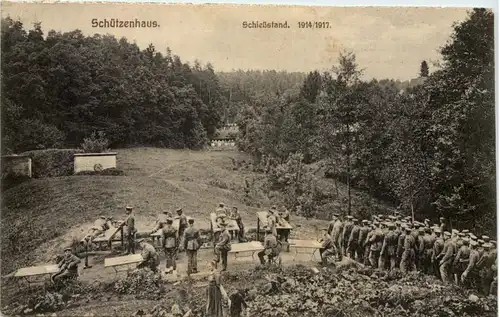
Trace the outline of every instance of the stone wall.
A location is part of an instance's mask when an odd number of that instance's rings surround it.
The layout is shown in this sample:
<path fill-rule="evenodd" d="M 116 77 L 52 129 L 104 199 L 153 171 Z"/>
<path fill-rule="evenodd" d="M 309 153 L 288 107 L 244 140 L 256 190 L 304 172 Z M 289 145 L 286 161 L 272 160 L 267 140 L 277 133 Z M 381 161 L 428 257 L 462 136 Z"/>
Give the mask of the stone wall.
<path fill-rule="evenodd" d="M 17 176 L 25 176 L 32 177 L 32 163 L 31 158 L 26 155 L 10 155 L 8 156 L 2 156 L 1 161 L 2 159 L 2 176 L 8 174 L 13 174 Z"/>

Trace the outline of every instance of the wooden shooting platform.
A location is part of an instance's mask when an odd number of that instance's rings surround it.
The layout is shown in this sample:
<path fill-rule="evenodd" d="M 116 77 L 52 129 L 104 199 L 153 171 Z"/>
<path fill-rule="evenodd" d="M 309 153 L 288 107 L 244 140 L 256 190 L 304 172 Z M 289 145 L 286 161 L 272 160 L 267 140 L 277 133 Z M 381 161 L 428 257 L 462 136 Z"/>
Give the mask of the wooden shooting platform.
<path fill-rule="evenodd" d="M 29 287 L 33 284 L 37 282 L 43 282 L 36 279 L 29 279 L 35 277 L 45 277 L 52 274 L 59 272 L 59 268 L 57 264 L 48 264 L 46 265 L 35 266 L 22 268 L 16 271 L 13 275 L 14 277 L 23 279 L 27 282 Z M 45 284 L 44 289 L 45 291 Z"/>
<path fill-rule="evenodd" d="M 237 257 L 242 257 L 249 256 L 246 254 L 251 253 L 252 259 L 254 259 L 255 252 L 258 252 L 264 250 L 264 247 L 262 243 L 258 241 L 251 241 L 251 242 L 232 244 L 231 245 L 231 250 L 227 253 L 234 254 L 234 255 L 235 260 Z M 242 256 L 238 256 L 242 253 L 245 254 Z"/>
<path fill-rule="evenodd" d="M 267 212 L 257 212 L 257 240 L 260 240 L 260 233 L 261 229 L 267 226 Z M 276 225 L 276 229 L 279 237 L 283 231 L 288 231 L 289 234 L 293 227 L 288 222 L 283 219 L 278 219 L 279 221 Z"/>
<path fill-rule="evenodd" d="M 20 269 L 15 272 L 14 277 L 26 277 L 44 275 L 57 273 L 59 270 L 59 268 L 57 264 L 53 264 L 51 265 L 47 265 L 35 266 L 23 268 Z"/>
<path fill-rule="evenodd" d="M 143 261 L 143 258 L 141 254 L 132 254 L 130 255 L 122 256 L 110 258 L 106 258 L 104 262 L 104 266 L 105 268 L 112 267 L 115 271 L 116 274 L 121 271 L 118 271 L 117 268 L 118 267 L 127 265 L 127 272 L 130 268 L 128 267 L 133 264 L 139 263 Z"/>
<path fill-rule="evenodd" d="M 311 256 L 311 260 L 314 260 L 314 254 L 315 254 L 317 250 L 321 249 L 322 245 L 322 243 L 318 241 L 314 240 L 298 240 L 290 239 L 289 242 L 289 246 L 296 251 L 294 253 L 293 260 L 295 261 L 297 254 L 301 253 L 302 254 L 310 254 Z"/>

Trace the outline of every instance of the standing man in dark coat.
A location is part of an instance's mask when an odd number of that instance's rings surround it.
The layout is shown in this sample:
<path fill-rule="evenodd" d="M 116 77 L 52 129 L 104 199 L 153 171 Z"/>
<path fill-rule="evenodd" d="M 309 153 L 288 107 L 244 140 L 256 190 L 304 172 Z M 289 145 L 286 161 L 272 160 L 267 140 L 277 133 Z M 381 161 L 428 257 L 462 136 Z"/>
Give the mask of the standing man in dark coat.
<path fill-rule="evenodd" d="M 219 236 L 219 240 L 215 247 L 215 256 L 213 261 L 216 267 L 218 263 L 222 260 L 222 271 L 227 271 L 227 263 L 228 253 L 231 249 L 231 236 L 227 228 L 227 222 L 224 221 L 219 224 L 223 229 Z"/>
<path fill-rule="evenodd" d="M 126 209 L 126 213 L 127 217 L 125 221 L 124 226 L 126 227 L 124 231 L 126 237 L 127 245 L 127 251 L 126 255 L 135 253 L 135 236 L 137 231 L 135 225 L 135 218 L 133 214 L 133 208 L 127 205 Z"/>
<path fill-rule="evenodd" d="M 186 251 L 188 259 L 188 263 L 187 274 L 196 273 L 198 272 L 197 267 L 197 253 L 201 245 L 200 236 L 199 230 L 194 227 L 194 219 L 189 219 L 188 224 L 189 227 L 185 230 L 184 234 L 183 245 Z"/>

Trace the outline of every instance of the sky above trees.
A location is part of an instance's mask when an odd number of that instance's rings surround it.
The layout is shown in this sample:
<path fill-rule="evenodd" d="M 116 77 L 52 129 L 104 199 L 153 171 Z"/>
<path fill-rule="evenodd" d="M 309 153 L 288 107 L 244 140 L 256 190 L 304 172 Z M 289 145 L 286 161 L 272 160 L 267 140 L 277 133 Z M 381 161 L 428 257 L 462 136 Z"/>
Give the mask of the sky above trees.
<path fill-rule="evenodd" d="M 193 62 L 196 58 L 203 63 L 211 62 L 216 71 L 229 71 L 233 69 L 269 69 L 307 72 L 312 69 L 327 70 L 334 64 L 340 51 L 346 49 L 355 52 L 359 63 L 365 70 L 363 78 L 390 78 L 405 80 L 418 77 L 422 60 L 427 60 L 432 73 L 433 62 L 439 60 L 439 50 L 446 42 L 453 30 L 451 25 L 456 21 L 463 21 L 467 16 L 465 8 L 391 8 L 287 7 L 220 5 L 201 6 L 144 4 L 46 4 L 4 3 L 1 17 L 10 16 L 23 22 L 28 29 L 35 22 L 42 22 L 42 29 L 46 35 L 50 29 L 63 32 L 79 29 L 86 35 L 109 33 L 117 37 L 125 37 L 131 42 L 135 41 L 143 50 L 151 43 L 163 54 L 168 46 L 186 61 Z M 91 22 L 93 18 L 131 20 L 135 19 L 159 21 L 160 27 L 147 29 L 106 28 L 93 28 Z M 242 29 L 242 21 L 287 21 L 292 26 L 288 29 Z M 330 23 L 330 29 L 298 29 L 298 21 L 326 21 Z"/>

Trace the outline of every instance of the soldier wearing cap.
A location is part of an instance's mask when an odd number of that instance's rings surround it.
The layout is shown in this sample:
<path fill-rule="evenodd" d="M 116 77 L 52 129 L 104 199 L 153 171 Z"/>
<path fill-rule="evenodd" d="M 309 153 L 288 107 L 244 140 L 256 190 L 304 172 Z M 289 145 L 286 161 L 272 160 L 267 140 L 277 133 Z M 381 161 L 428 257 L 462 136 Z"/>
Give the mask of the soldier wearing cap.
<path fill-rule="evenodd" d="M 238 208 L 235 206 L 232 207 L 232 212 L 229 218 L 236 221 L 239 230 L 238 231 L 238 241 L 241 242 L 246 242 L 245 238 L 244 237 L 244 225 L 240 214 L 239 213 Z"/>
<path fill-rule="evenodd" d="M 227 263 L 228 253 L 231 249 L 231 237 L 227 229 L 227 222 L 222 222 L 219 224 L 223 227 L 223 231 L 219 234 L 219 240 L 215 246 L 215 256 L 213 261 L 215 264 L 216 268 L 218 264 L 222 259 L 222 271 L 227 271 Z"/>
<path fill-rule="evenodd" d="M 423 253 L 422 268 L 424 272 L 428 274 L 432 274 L 433 273 L 432 264 L 431 258 L 432 258 L 433 247 L 435 240 L 435 236 L 431 234 L 432 229 L 430 228 L 432 227 L 425 227 L 424 229 L 425 233 L 423 237 Z"/>
<path fill-rule="evenodd" d="M 176 262 L 178 242 L 178 231 L 172 226 L 173 222 L 171 218 L 167 218 L 165 225 L 161 228 L 162 234 L 161 240 L 163 249 L 166 256 L 166 268 L 168 271 L 171 267 L 173 271 L 176 271 Z"/>
<path fill-rule="evenodd" d="M 487 244 L 490 240 L 490 238 L 488 236 L 484 235 L 480 237 L 482 238 L 481 239 L 485 241 Z"/>
<path fill-rule="evenodd" d="M 156 232 L 162 228 L 166 224 L 167 220 L 172 218 L 172 215 L 170 211 L 164 210 L 158 216 L 155 223 L 155 227 L 152 229 L 151 234 L 155 233 Z"/>
<path fill-rule="evenodd" d="M 369 244 L 370 242 L 370 253 L 369 258 L 370 264 L 373 268 L 377 268 L 378 266 L 378 261 L 380 256 L 380 252 L 382 247 L 384 237 L 384 233 L 382 230 L 382 224 L 378 223 L 370 237 Z"/>
<path fill-rule="evenodd" d="M 57 263 L 59 271 L 52 276 L 51 279 L 53 283 L 68 278 L 76 278 L 78 275 L 78 264 L 82 261 L 72 253 L 72 248 L 64 248 L 64 254 L 61 260 Z"/>
<path fill-rule="evenodd" d="M 151 231 L 150 233 L 151 235 L 163 228 L 167 221 L 167 219 L 172 219 L 172 215 L 170 211 L 165 210 L 161 213 L 159 214 L 156 220 L 155 225 Z M 155 241 L 155 237 L 153 237 L 153 242 Z M 157 238 L 161 241 L 161 237 Z"/>
<path fill-rule="evenodd" d="M 226 215 L 226 211 L 225 204 L 222 202 L 221 201 L 218 205 L 218 207 L 216 209 L 216 214 L 219 215 L 223 214 Z"/>
<path fill-rule="evenodd" d="M 440 259 L 442 255 L 441 255 L 444 248 L 444 240 L 442 236 L 441 235 L 441 230 L 438 226 L 434 231 L 435 235 L 435 240 L 433 245 L 433 249 L 431 258 L 432 266 L 433 264 L 434 274 L 440 279 L 441 279 L 440 275 L 439 264 Z"/>
<path fill-rule="evenodd" d="M 92 240 L 102 234 L 109 229 L 110 229 L 108 222 L 109 221 L 111 217 L 107 217 L 103 215 L 98 218 L 98 219 L 94 221 L 93 225 L 90 229 L 88 233 L 92 238 L 90 239 Z"/>
<path fill-rule="evenodd" d="M 354 218 L 350 215 L 348 215 L 347 218 L 346 222 L 344 224 L 342 233 L 341 237 L 341 241 L 342 255 L 345 256 L 347 255 L 347 250 L 349 238 L 354 224 L 352 220 Z"/>
<path fill-rule="evenodd" d="M 366 265 L 368 260 L 367 258 L 367 254 L 365 258 L 366 251 L 365 248 L 365 243 L 367 236 L 370 231 L 370 228 L 368 224 L 368 220 L 364 219 L 362 221 L 362 225 L 360 228 L 359 232 L 357 245 L 358 247 L 357 251 L 358 257 L 358 261 Z M 368 249 L 368 253 L 369 255 L 369 251 Z"/>
<path fill-rule="evenodd" d="M 486 242 L 482 239 L 478 239 L 477 241 L 478 243 L 477 250 L 479 254 L 480 259 L 482 257 L 484 253 L 484 249 L 483 246 L 485 243 Z"/>
<path fill-rule="evenodd" d="M 458 285 L 458 280 L 459 278 L 465 270 L 468 264 L 470 254 L 469 243 L 469 239 L 465 237 L 460 240 L 462 240 L 462 244 L 458 249 L 457 253 L 453 262 L 452 269 L 455 279 L 455 281 Z"/>
<path fill-rule="evenodd" d="M 271 231 L 274 236 L 277 237 L 277 227 L 276 229 L 277 223 L 277 219 L 275 213 L 275 209 L 271 208 L 268 210 L 267 219 L 267 227 L 270 228 Z"/>
<path fill-rule="evenodd" d="M 334 214 L 333 219 L 330 223 L 329 225 L 328 232 L 332 238 L 337 258 L 337 260 L 341 260 L 342 258 L 341 243 L 341 237 L 343 229 L 343 224 L 338 214 Z"/>
<path fill-rule="evenodd" d="M 360 254 L 357 254 L 358 246 L 359 235 L 360 231 L 360 227 L 358 223 L 358 219 L 354 218 L 352 220 L 353 224 L 347 245 L 347 255 L 352 259 L 359 259 L 361 257 Z"/>
<path fill-rule="evenodd" d="M 448 283 L 450 279 L 451 267 L 456 249 L 456 243 L 449 232 L 445 232 L 445 242 L 443 250 L 441 253 L 442 257 L 439 263 L 440 269 L 440 273 L 443 283 Z"/>
<path fill-rule="evenodd" d="M 478 244 L 476 241 L 472 240 L 469 243 L 469 258 L 467 267 L 461 275 L 460 280 L 462 284 L 471 285 L 472 281 L 476 280 L 478 276 L 477 271 L 477 263 L 479 260 L 479 255 L 477 249 Z"/>
<path fill-rule="evenodd" d="M 188 223 L 186 215 L 183 213 L 183 209 L 181 208 L 177 208 L 176 210 L 177 216 L 174 218 L 179 219 L 179 228 L 178 226 L 179 233 L 179 237 L 183 237 L 184 236 L 184 232 L 187 228 L 188 227 Z"/>
<path fill-rule="evenodd" d="M 416 270 L 415 259 L 415 253 L 416 243 L 414 235 L 412 235 L 412 229 L 408 226 L 405 227 L 406 234 L 404 239 L 403 248 L 403 253 L 401 257 L 400 268 L 401 272 L 405 273 L 409 270 Z"/>
<path fill-rule="evenodd" d="M 491 267 L 494 265 L 496 260 L 496 256 L 491 250 L 493 246 L 490 242 L 483 243 L 484 252 L 477 262 L 477 267 L 479 271 L 480 283 L 480 289 L 484 295 L 489 295 L 490 286 L 493 281 L 494 276 L 494 272 Z"/>
<path fill-rule="evenodd" d="M 258 252 L 258 256 L 261 264 L 263 265 L 267 263 L 266 262 L 265 256 L 267 256 L 268 262 L 270 263 L 274 257 L 279 256 L 278 243 L 276 237 L 272 232 L 271 228 L 266 228 L 266 235 L 264 239 L 264 250 Z"/>
<path fill-rule="evenodd" d="M 400 267 L 401 265 L 400 261 L 401 263 L 402 256 L 404 249 L 404 242 L 407 234 L 406 230 L 407 224 L 403 221 L 400 226 L 400 233 L 398 237 L 397 247 L 396 249 L 397 259 L 397 263 L 396 265 Z"/>
<path fill-rule="evenodd" d="M 135 236 L 137 231 L 135 225 L 135 217 L 133 213 L 133 208 L 127 205 L 126 209 L 126 213 L 127 217 L 124 223 L 123 224 L 126 228 L 124 233 L 125 233 L 127 244 L 127 250 L 126 254 L 134 254 L 135 252 Z"/>
<path fill-rule="evenodd" d="M 145 239 L 139 239 L 139 244 L 142 249 L 141 254 L 143 261 L 137 265 L 138 270 L 139 269 L 149 267 L 152 271 L 156 273 L 160 262 L 159 256 L 154 246 L 146 241 Z"/>
<path fill-rule="evenodd" d="M 323 238 L 319 241 L 323 244 L 319 251 L 320 252 L 321 260 L 321 264 L 325 266 L 328 264 L 328 257 L 331 256 L 335 255 L 335 248 L 332 237 L 331 236 L 328 232 L 328 228 L 324 228 L 326 229 L 322 229 L 323 233 Z"/>
<path fill-rule="evenodd" d="M 198 272 L 197 267 L 197 253 L 201 246 L 201 242 L 199 230 L 194 227 L 194 219 L 188 219 L 188 228 L 184 231 L 183 246 L 186 251 L 187 256 L 188 260 L 187 274 L 196 273 Z M 225 229 L 218 238 L 222 238 L 222 234 L 230 235 Z"/>
<path fill-rule="evenodd" d="M 416 253 L 415 251 L 416 264 L 417 270 L 421 271 L 423 270 L 424 256 L 425 247 L 424 240 L 425 231 L 424 227 L 420 225 L 417 231 L 419 233 L 418 234 L 415 241 L 416 241 Z"/>
<path fill-rule="evenodd" d="M 395 231 L 395 224 L 391 222 L 388 225 L 389 231 L 385 235 L 380 255 L 379 262 L 379 269 L 385 269 L 385 263 L 390 262 L 390 267 L 389 265 L 391 271 L 396 268 L 397 256 L 396 252 L 397 250 L 398 237 Z"/>

